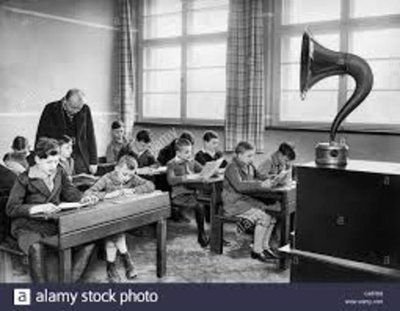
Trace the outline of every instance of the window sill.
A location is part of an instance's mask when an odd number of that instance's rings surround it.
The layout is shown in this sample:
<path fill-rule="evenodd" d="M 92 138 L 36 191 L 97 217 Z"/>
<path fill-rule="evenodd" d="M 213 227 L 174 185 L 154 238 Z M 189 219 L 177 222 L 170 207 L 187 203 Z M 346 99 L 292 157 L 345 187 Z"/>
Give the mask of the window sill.
<path fill-rule="evenodd" d="M 340 128 L 337 132 L 338 135 L 343 134 L 354 134 L 375 135 L 400 136 L 400 126 L 394 126 L 390 127 L 386 125 L 387 126 L 379 126 L 371 127 L 367 126 L 345 126 Z M 276 126 L 266 126 L 264 131 L 288 131 L 295 132 L 326 133 L 330 133 L 330 125 L 322 125 L 318 126 L 306 125 L 278 125 Z"/>

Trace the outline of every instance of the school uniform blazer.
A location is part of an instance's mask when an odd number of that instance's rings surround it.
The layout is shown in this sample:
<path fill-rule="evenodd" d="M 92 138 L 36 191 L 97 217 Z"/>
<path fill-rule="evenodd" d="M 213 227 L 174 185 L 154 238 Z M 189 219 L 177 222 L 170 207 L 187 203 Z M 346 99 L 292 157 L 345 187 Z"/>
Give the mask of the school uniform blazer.
<path fill-rule="evenodd" d="M 201 150 L 197 152 L 195 156 L 195 160 L 204 166 L 207 162 L 215 161 L 223 157 L 223 153 L 220 151 L 218 151 L 212 156 L 208 153 L 202 150 Z M 225 160 L 221 163 L 220 167 L 223 168 L 227 166 L 227 162 Z"/>
<path fill-rule="evenodd" d="M 109 163 L 113 163 L 117 162 L 120 150 L 128 143 L 125 137 L 123 138 L 123 142 L 119 143 L 120 142 L 111 141 L 107 147 L 106 152 L 106 162 Z"/>
<path fill-rule="evenodd" d="M 172 142 L 160 150 L 157 159 L 157 161 L 163 166 L 167 165 L 170 160 L 172 160 L 175 156 L 176 155 L 175 146 L 176 139 L 175 138 Z"/>
<path fill-rule="evenodd" d="M 81 157 L 88 171 L 89 169 L 89 165 L 93 165 L 97 164 L 97 148 L 93 122 L 89 106 L 85 104 L 75 117 L 76 123 L 76 134 L 75 139 L 74 154 Z M 61 100 L 59 101 L 53 102 L 46 105 L 42 113 L 39 123 L 36 136 L 36 143 L 40 137 L 45 137 L 59 139 L 66 134 L 66 125 L 64 117 L 63 104 Z"/>
<path fill-rule="evenodd" d="M 7 192 L 11 189 L 14 183 L 17 176 L 14 172 L 5 166 L 0 164 L 0 190 Z"/>
<path fill-rule="evenodd" d="M 82 195 L 78 189 L 73 186 L 64 170 L 61 166 L 58 166 L 54 179 L 54 186 L 51 192 L 42 179 L 28 177 L 29 170 L 23 173 L 18 176 L 10 193 L 6 208 L 6 212 L 9 217 L 13 218 L 11 223 L 13 237 L 18 230 L 26 231 L 43 232 L 48 223 L 47 221 L 30 218 L 30 209 L 35 205 L 47 203 L 51 203 L 58 205 L 61 201 L 70 202 L 74 202 L 79 201 L 82 197 Z"/>
<path fill-rule="evenodd" d="M 244 164 L 234 157 L 231 163 L 229 163 L 226 169 L 223 184 L 223 188 L 222 197 L 224 205 L 224 211 L 226 215 L 236 215 L 241 214 L 247 211 L 251 208 L 260 208 L 265 207 L 263 203 L 255 199 L 251 198 L 251 194 L 267 190 L 267 188 L 262 186 L 262 181 L 258 180 L 256 169 L 253 165 L 248 165 Z"/>
<path fill-rule="evenodd" d="M 171 198 L 174 198 L 180 195 L 189 194 L 195 193 L 193 190 L 189 189 L 185 186 L 185 179 L 186 175 L 201 172 L 203 167 L 195 160 L 183 161 L 175 158 L 168 162 L 167 167 L 167 182 L 172 188 L 171 194 Z"/>

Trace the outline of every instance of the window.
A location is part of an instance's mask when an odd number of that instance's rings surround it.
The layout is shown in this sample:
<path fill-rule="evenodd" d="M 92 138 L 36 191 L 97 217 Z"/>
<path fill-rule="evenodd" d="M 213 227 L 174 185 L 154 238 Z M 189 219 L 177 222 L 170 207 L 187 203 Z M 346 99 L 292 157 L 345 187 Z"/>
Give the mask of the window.
<path fill-rule="evenodd" d="M 185 123 L 196 122 L 222 124 L 224 118 L 226 90 L 225 84 L 226 44 L 229 0 L 142 0 L 141 22 L 142 34 L 140 52 L 141 56 L 140 87 L 140 116 L 142 120 L 161 120 Z"/>
<path fill-rule="evenodd" d="M 278 126 L 311 127 L 326 127 L 330 125 L 337 113 L 354 91 L 355 84 L 352 78 L 347 75 L 341 77 L 336 76 L 325 79 L 316 84 L 308 93 L 304 101 L 300 100 L 299 83 L 301 38 L 303 32 L 306 27 L 310 30 L 315 40 L 324 46 L 335 51 L 349 52 L 362 57 L 369 63 L 374 75 L 374 83 L 372 91 L 365 101 L 352 113 L 348 116 L 343 125 L 347 128 L 374 129 L 379 130 L 392 129 L 394 125 L 400 125 L 400 37 L 400 2 L 396 0 L 332 0 L 328 1 L 308 0 L 280 0 L 274 2 L 278 17 L 275 22 L 274 29 L 276 45 L 274 49 L 273 59 L 275 63 L 273 85 L 276 90 L 272 97 L 274 104 L 272 108 L 272 125 Z"/>

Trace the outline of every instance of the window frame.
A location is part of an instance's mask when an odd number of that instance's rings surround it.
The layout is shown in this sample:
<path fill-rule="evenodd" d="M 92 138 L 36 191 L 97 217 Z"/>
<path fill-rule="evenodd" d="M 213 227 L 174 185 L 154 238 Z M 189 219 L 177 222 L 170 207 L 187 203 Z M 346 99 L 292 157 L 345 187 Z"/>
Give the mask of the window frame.
<path fill-rule="evenodd" d="M 267 111 L 266 120 L 267 128 L 275 128 L 296 129 L 318 131 L 329 131 L 332 123 L 333 119 L 329 122 L 295 121 L 280 121 L 281 71 L 281 40 L 284 36 L 297 35 L 301 35 L 307 28 L 318 33 L 338 33 L 339 37 L 340 51 L 344 51 L 348 52 L 349 46 L 349 38 L 351 33 L 356 30 L 380 30 L 390 28 L 400 28 L 400 14 L 354 18 L 351 18 L 351 0 L 341 0 L 340 20 L 335 20 L 286 25 L 282 24 L 282 7 L 283 5 L 281 0 L 264 0 L 266 3 L 266 34 L 272 34 L 272 39 L 269 39 L 269 46 L 273 47 L 267 52 L 265 61 L 268 67 L 272 68 L 270 73 L 266 72 L 267 82 L 266 92 L 267 106 Z M 398 133 L 400 130 L 400 124 L 358 123 L 350 123 L 345 119 L 341 125 L 340 130 L 347 132 L 392 133 Z M 347 82 L 349 75 L 339 76 L 339 85 L 336 115 L 346 102 Z M 267 43 L 268 38 L 264 39 Z"/>
<path fill-rule="evenodd" d="M 146 39 L 143 38 L 144 30 L 144 0 L 141 0 L 139 4 L 138 17 L 138 24 L 139 34 L 138 38 L 137 87 L 137 122 L 142 123 L 176 125 L 191 125 L 220 126 L 224 125 L 225 119 L 209 119 L 187 118 L 187 96 L 189 92 L 187 90 L 187 57 L 188 45 L 192 43 L 202 42 L 206 43 L 215 42 L 227 42 L 228 33 L 227 31 L 208 34 L 188 34 L 188 16 L 191 11 L 204 11 L 211 8 L 201 8 L 193 10 L 189 9 L 187 1 L 182 0 L 182 33 L 180 36 L 164 38 Z M 144 96 L 143 81 L 144 71 L 143 64 L 144 66 L 143 52 L 146 47 L 151 46 L 164 46 L 169 44 L 181 46 L 180 89 L 180 118 L 174 118 L 145 117 L 143 113 Z M 215 8 L 227 7 L 219 5 Z M 224 93 L 226 94 L 226 89 Z M 226 63 L 225 68 L 226 71 Z"/>

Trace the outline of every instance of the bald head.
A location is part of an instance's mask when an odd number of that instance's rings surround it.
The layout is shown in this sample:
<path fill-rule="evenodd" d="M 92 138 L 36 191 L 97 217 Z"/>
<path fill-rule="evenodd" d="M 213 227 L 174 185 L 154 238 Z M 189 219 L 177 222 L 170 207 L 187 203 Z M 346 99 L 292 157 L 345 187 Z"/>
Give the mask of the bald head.
<path fill-rule="evenodd" d="M 86 105 L 86 97 L 83 91 L 79 89 L 71 89 L 66 93 L 65 98 L 65 107 L 68 111 L 69 113 L 74 114 L 78 113 L 82 108 L 85 103 Z"/>

